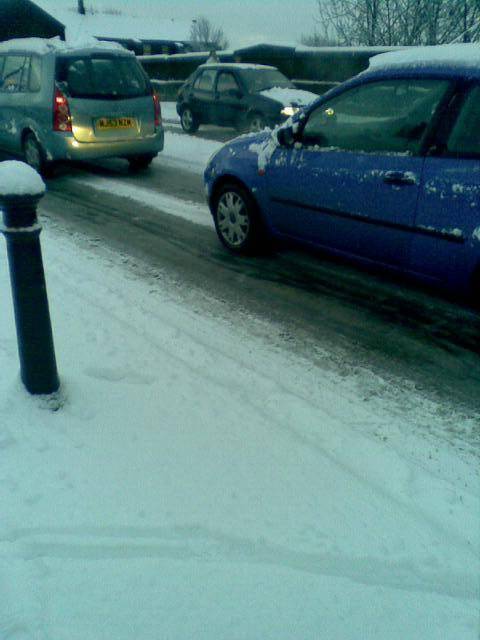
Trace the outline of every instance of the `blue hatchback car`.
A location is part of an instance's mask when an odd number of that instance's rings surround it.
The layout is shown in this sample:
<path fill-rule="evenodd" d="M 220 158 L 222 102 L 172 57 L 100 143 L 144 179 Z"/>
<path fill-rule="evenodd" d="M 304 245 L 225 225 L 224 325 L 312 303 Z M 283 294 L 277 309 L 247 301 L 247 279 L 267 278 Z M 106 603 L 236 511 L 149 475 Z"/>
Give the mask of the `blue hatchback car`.
<path fill-rule="evenodd" d="M 292 239 L 367 263 L 399 271 L 455 291 L 480 293 L 480 49 L 477 44 L 419 48 L 385 54 L 373 58 L 368 70 L 326 94 L 279 128 L 237 138 L 216 153 L 206 168 L 205 179 L 209 203 L 219 238 L 227 248 L 236 253 L 250 253 L 263 248 L 270 238 Z"/>

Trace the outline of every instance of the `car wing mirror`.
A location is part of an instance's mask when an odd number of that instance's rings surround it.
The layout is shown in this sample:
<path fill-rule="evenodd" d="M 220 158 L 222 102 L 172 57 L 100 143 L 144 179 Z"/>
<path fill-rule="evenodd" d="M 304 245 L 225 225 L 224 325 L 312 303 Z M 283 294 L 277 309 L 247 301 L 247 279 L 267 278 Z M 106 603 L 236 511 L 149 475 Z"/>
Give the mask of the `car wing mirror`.
<path fill-rule="evenodd" d="M 277 140 L 281 146 L 289 147 L 294 145 L 295 141 L 295 135 L 292 126 L 286 126 L 280 128 L 277 133 Z"/>

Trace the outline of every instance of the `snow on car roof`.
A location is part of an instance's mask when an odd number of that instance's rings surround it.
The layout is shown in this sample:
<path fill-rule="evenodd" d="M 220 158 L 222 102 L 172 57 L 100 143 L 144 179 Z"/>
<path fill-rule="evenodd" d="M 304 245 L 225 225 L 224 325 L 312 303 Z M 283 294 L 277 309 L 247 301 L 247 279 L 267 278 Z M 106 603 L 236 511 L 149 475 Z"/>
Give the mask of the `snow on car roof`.
<path fill-rule="evenodd" d="M 67 41 L 63 41 L 58 37 L 48 39 L 36 38 L 20 38 L 10 40 L 0 43 L 0 53 L 16 52 L 20 51 L 42 55 L 55 51 L 64 52 L 71 52 L 79 50 L 99 50 L 103 51 L 108 50 L 133 55 L 133 54 L 117 43 L 97 40 L 91 37 L 75 38 L 69 39 L 67 34 Z"/>
<path fill-rule="evenodd" d="M 391 68 L 392 67 L 407 67 L 411 68 L 420 67 L 452 67 L 475 68 L 480 71 L 480 44 L 468 43 L 464 44 L 442 45 L 419 47 L 415 47 L 403 50 L 380 54 L 370 58 L 369 69 L 374 70 Z"/>

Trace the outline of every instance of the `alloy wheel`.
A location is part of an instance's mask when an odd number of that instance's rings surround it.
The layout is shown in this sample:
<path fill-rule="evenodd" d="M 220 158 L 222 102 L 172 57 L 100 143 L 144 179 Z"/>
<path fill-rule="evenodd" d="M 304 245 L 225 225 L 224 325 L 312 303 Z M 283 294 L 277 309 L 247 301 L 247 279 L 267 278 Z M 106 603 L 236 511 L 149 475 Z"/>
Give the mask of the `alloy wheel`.
<path fill-rule="evenodd" d="M 183 127 L 186 131 L 190 131 L 192 129 L 193 121 L 193 115 L 190 109 L 185 109 L 182 114 L 182 123 Z"/>
<path fill-rule="evenodd" d="M 218 229 L 226 243 L 232 247 L 237 248 L 242 246 L 246 241 L 248 237 L 250 229 L 250 219 L 245 202 L 238 193 L 231 191 L 224 192 L 218 201 L 217 210 L 217 215 Z"/>

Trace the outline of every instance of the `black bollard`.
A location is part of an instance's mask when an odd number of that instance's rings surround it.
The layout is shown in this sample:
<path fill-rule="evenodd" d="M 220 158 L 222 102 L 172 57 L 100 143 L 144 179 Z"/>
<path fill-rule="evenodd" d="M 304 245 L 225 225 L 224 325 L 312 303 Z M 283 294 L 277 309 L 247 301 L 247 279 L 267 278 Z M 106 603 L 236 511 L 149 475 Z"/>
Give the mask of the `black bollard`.
<path fill-rule="evenodd" d="M 16 326 L 22 380 L 27 390 L 32 394 L 50 394 L 58 391 L 60 385 L 57 370 L 40 241 L 41 228 L 37 219 L 37 205 L 43 194 L 34 195 L 0 195 L 0 208 L 2 209 L 4 226 L 1 230 L 6 239 Z"/>

